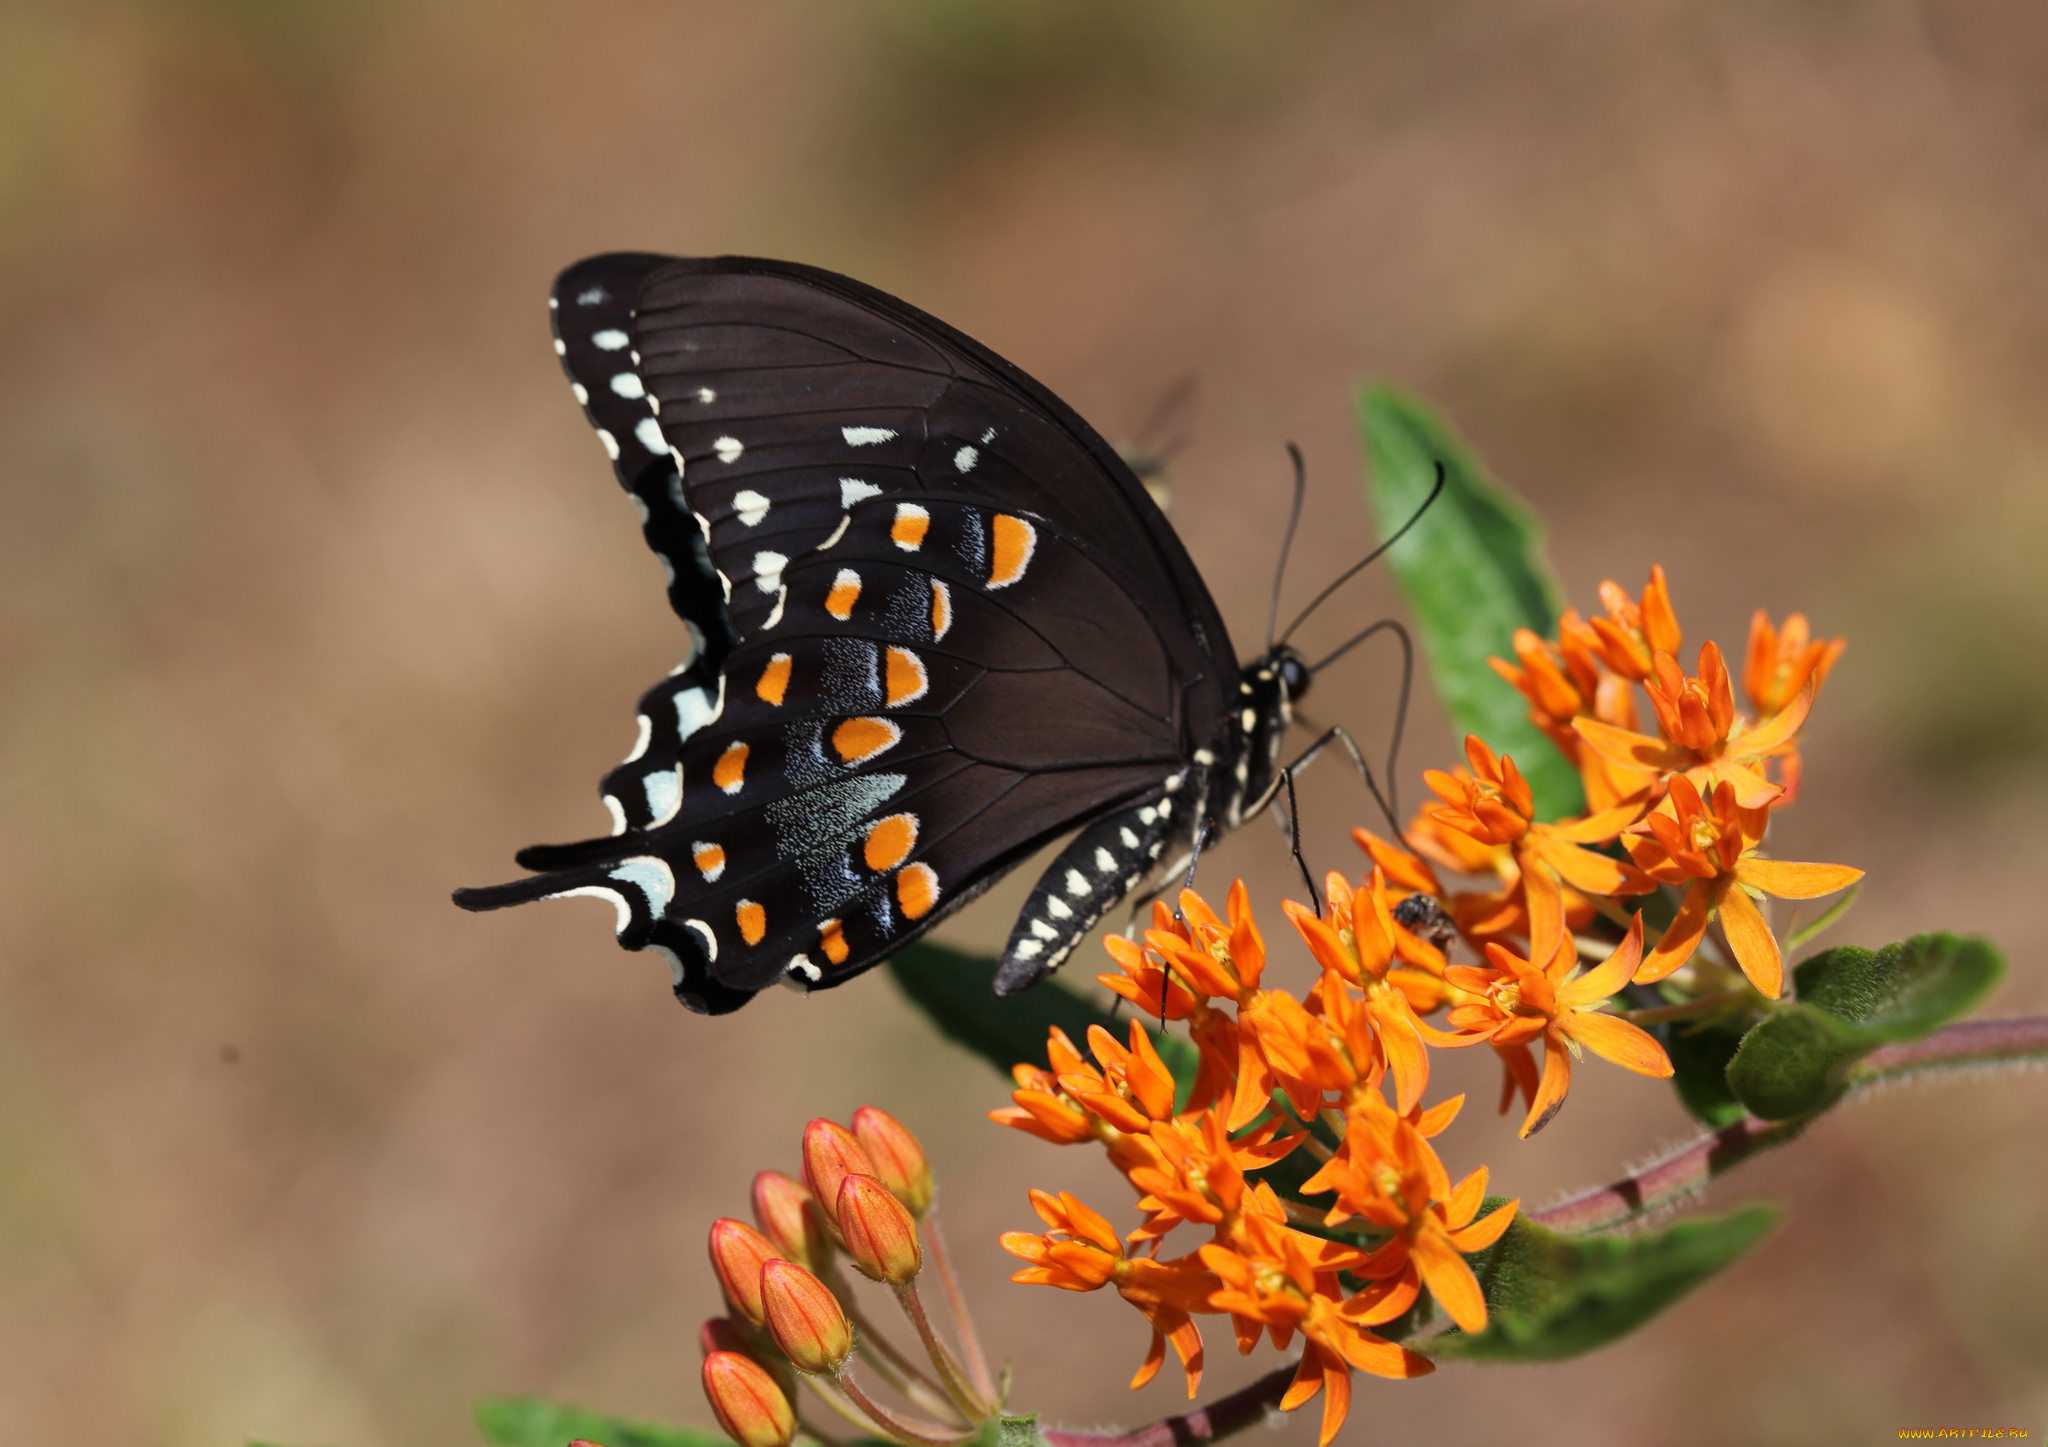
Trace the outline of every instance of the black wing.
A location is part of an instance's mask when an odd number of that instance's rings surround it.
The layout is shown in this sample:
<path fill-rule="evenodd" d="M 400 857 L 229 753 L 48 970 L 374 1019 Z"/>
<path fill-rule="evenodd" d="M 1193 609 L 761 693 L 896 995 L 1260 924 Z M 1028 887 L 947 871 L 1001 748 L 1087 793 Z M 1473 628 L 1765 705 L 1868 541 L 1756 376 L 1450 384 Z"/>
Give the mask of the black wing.
<path fill-rule="evenodd" d="M 699 527 L 733 642 L 715 676 L 656 688 L 635 760 L 606 781 L 640 799 L 619 836 L 522 854 L 543 876 L 458 897 L 475 909 L 570 893 L 602 892 L 619 906 L 621 943 L 669 955 L 679 995 L 696 1009 L 729 1010 L 772 981 L 832 985 L 877 962 L 1062 831 L 1161 794 L 1224 736 L 1222 702 L 1235 670 L 1221 618 L 1170 528 L 1125 466 L 1088 426 L 1037 383 L 973 342 L 903 303 L 826 272 L 745 258 L 652 265 L 634 256 L 583 262 L 558 286 L 558 330 L 575 280 L 639 274 L 629 327 L 564 354 L 600 428 L 619 402 L 653 403 L 644 474 L 664 441 L 681 473 L 623 480 L 648 509 L 649 542 L 675 562 L 655 531 Z M 671 590 L 678 611 L 712 639 L 707 598 Z M 662 699 L 707 690 L 681 719 Z"/>

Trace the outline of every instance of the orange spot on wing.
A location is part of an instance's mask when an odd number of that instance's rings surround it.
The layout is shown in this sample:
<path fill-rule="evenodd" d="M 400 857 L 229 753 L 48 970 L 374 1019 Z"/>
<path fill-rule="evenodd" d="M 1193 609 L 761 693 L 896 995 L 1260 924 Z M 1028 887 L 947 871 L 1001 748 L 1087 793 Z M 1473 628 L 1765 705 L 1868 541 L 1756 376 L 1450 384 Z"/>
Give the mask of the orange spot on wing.
<path fill-rule="evenodd" d="M 849 956 L 850 949 L 844 937 L 841 921 L 836 918 L 823 922 L 820 927 L 822 948 L 829 961 L 834 965 L 843 964 Z"/>
<path fill-rule="evenodd" d="M 715 881 L 722 873 L 726 860 L 725 852 L 720 845 L 700 842 L 692 845 L 692 860 L 706 881 Z"/>
<path fill-rule="evenodd" d="M 891 747 L 902 738 L 900 728 L 888 720 L 871 717 L 856 717 L 841 722 L 832 733 L 832 745 L 843 763 L 853 765 L 865 762 Z"/>
<path fill-rule="evenodd" d="M 788 653 L 776 653 L 762 671 L 756 686 L 757 696 L 772 706 L 779 706 L 783 703 L 792 670 L 792 659 Z"/>
<path fill-rule="evenodd" d="M 915 551 L 922 545 L 929 527 L 930 518 L 926 509 L 916 504 L 898 503 L 895 519 L 891 527 L 891 538 L 900 549 Z"/>
<path fill-rule="evenodd" d="M 908 703 L 924 696 L 928 686 L 928 677 L 924 664 L 916 655 L 898 647 L 890 646 L 886 652 L 885 677 L 885 697 L 887 705 L 893 707 Z"/>
<path fill-rule="evenodd" d="M 934 642 L 941 640 L 950 628 L 951 620 L 951 606 L 948 584 L 934 577 L 931 581 L 932 597 L 930 616 Z"/>
<path fill-rule="evenodd" d="M 728 794 L 735 794 L 740 791 L 744 781 L 744 770 L 750 747 L 745 742 L 734 742 L 728 746 L 713 768 L 713 779 L 719 788 Z"/>
<path fill-rule="evenodd" d="M 861 581 L 858 573 L 851 569 L 840 569 L 825 602 L 826 610 L 834 617 L 842 621 L 848 620 L 861 592 Z"/>
<path fill-rule="evenodd" d="M 896 890 L 898 902 L 905 916 L 913 920 L 920 919 L 931 910 L 937 901 L 939 891 L 936 873 L 928 864 L 916 863 L 906 867 L 897 875 Z"/>
<path fill-rule="evenodd" d="M 990 589 L 1005 587 L 1022 577 L 1035 549 L 1036 537 L 1035 527 L 1024 520 L 1000 513 L 992 520 L 993 556 L 988 582 Z"/>
<path fill-rule="evenodd" d="M 917 833 L 917 822 L 915 814 L 899 813 L 876 822 L 867 828 L 863 850 L 864 861 L 870 870 L 882 873 L 894 868 L 908 857 L 915 844 Z"/>
<path fill-rule="evenodd" d="M 765 910 L 759 903 L 749 900 L 741 900 L 736 907 L 735 918 L 743 939 L 749 946 L 758 945 L 764 937 L 766 928 Z"/>

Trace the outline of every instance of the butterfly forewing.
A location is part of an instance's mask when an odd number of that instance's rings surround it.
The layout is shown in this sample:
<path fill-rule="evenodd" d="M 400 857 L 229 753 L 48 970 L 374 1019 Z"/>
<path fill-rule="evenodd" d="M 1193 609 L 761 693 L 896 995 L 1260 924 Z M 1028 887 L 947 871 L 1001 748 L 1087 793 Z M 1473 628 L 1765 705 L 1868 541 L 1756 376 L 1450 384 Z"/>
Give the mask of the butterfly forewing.
<path fill-rule="evenodd" d="M 539 877 L 458 896 L 477 909 L 576 892 L 613 900 L 622 944 L 669 956 L 679 997 L 698 1010 L 730 1010 L 775 980 L 829 986 L 879 961 L 1019 861 L 1077 825 L 1163 797 L 1223 745 L 1223 693 L 1236 683 L 1227 637 L 1199 577 L 1140 486 L 1088 426 L 1023 373 L 913 308 L 829 273 L 746 259 L 671 263 L 628 255 L 593 259 L 563 274 L 555 304 L 562 355 L 623 482 L 644 507 L 648 540 L 672 567 L 671 603 L 706 641 L 688 666 L 644 697 L 634 757 L 606 778 L 618 835 L 521 854 Z M 619 442 L 620 427 L 644 436 L 644 461 Z"/>

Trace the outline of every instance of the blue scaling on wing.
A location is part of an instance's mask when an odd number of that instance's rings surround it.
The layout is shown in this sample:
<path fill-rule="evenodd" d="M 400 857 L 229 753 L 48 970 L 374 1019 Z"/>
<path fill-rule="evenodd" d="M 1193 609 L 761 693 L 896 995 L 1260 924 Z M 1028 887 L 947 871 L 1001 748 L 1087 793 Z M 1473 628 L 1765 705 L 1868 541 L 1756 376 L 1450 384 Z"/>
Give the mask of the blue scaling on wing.
<path fill-rule="evenodd" d="M 1069 407 L 1014 366 L 908 304 L 827 271 L 744 258 L 686 261 L 616 254 L 565 271 L 554 297 L 558 350 L 670 576 L 670 602 L 702 638 L 688 666 L 644 697 L 634 756 L 605 779 L 618 830 L 612 837 L 521 852 L 534 877 L 456 896 L 469 909 L 594 892 L 615 903 L 620 944 L 665 955 L 679 999 L 697 1011 L 729 1011 L 771 983 L 833 986 L 878 963 L 1036 851 L 1080 828 L 1038 885 L 1004 955 L 998 990 L 1020 990 L 1057 966 L 1096 921 L 1187 845 L 1199 820 L 1233 824 L 1262 805 L 1289 710 L 1286 689 L 1250 691 L 1273 674 L 1270 656 L 1240 674 L 1222 621 L 1179 541 L 1127 466 Z"/>

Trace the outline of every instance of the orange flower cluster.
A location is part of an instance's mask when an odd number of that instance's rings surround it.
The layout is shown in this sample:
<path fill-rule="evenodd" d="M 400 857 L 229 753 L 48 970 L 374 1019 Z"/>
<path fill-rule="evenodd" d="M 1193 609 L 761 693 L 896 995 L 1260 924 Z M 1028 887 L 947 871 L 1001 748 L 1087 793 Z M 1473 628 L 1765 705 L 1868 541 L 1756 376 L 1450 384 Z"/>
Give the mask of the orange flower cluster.
<path fill-rule="evenodd" d="M 1425 1289 L 1461 1329 L 1484 1330 L 1487 1307 L 1466 1256 L 1494 1243 L 1515 1217 L 1514 1201 L 1484 1213 L 1485 1170 L 1453 1183 L 1429 1141 L 1457 1115 L 1462 1096 L 1424 1109 L 1429 1044 L 1457 1043 L 1419 1018 L 1444 997 L 1442 952 L 1394 920 L 1385 881 L 1377 872 L 1355 888 L 1333 873 L 1323 914 L 1289 904 L 1288 915 L 1322 970 L 1317 986 L 1303 998 L 1262 985 L 1267 953 L 1241 881 L 1233 885 L 1222 917 L 1192 890 L 1181 893 L 1179 918 L 1159 903 L 1143 941 L 1106 941 L 1122 972 L 1099 977 L 1108 987 L 1145 1008 L 1187 1022 L 1201 1060 L 1187 1101 L 1176 1104 L 1176 1083 L 1139 1020 L 1132 1020 L 1127 1046 L 1099 1024 L 1088 1031 L 1088 1057 L 1057 1027 L 1050 1032 L 1047 1067 L 1016 1066 L 1014 1104 L 991 1118 L 1060 1144 L 1099 1142 L 1136 1192 L 1143 1222 L 1125 1236 L 1071 1194 L 1032 1193 L 1047 1232 L 1006 1234 L 1003 1246 L 1028 1264 L 1013 1280 L 1083 1292 L 1111 1285 L 1152 1324 L 1152 1346 L 1131 1385 L 1151 1381 L 1172 1344 L 1194 1396 L 1204 1365 L 1197 1315 L 1229 1315 L 1242 1353 L 1267 1338 L 1284 1350 L 1299 1333 L 1304 1347 L 1284 1411 L 1324 1394 L 1322 1441 L 1329 1442 L 1348 1411 L 1352 1371 L 1406 1378 L 1432 1370 L 1429 1361 L 1374 1331 L 1408 1312 Z M 1301 1150 L 1318 1162 L 1298 1194 L 1330 1199 L 1315 1209 L 1249 1177 Z M 1185 1225 L 1208 1237 L 1179 1257 L 1162 1256 L 1164 1240 Z M 1350 1240 L 1317 1234 L 1339 1226 Z"/>
<path fill-rule="evenodd" d="M 1604 617 L 1563 616 L 1556 644 L 1518 631 L 1515 663 L 1492 660 L 1583 779 L 1589 809 L 1574 819 L 1546 821 L 1515 761 L 1468 737 L 1464 770 L 1424 774 L 1434 796 L 1398 844 L 1355 830 L 1375 867 L 1358 885 L 1332 873 L 1323 910 L 1283 906 L 1321 973 L 1302 996 L 1265 986 L 1266 948 L 1240 881 L 1221 916 L 1190 889 L 1175 913 L 1159 902 L 1142 940 L 1106 940 L 1119 971 L 1098 978 L 1145 1016 L 1185 1024 L 1196 1058 L 1182 1087 L 1139 1020 L 1124 1043 L 1098 1024 L 1081 1047 L 1055 1027 L 1044 1066 L 1017 1065 L 1011 1106 L 991 1118 L 1058 1144 L 1098 1143 L 1135 1192 L 1142 1221 L 1126 1234 L 1070 1194 L 1032 1193 L 1045 1232 L 1006 1234 L 1003 1246 L 1028 1264 L 1012 1279 L 1082 1292 L 1113 1286 L 1152 1326 L 1151 1348 L 1131 1385 L 1151 1381 L 1172 1345 L 1194 1394 L 1203 1369 L 1199 1315 L 1229 1315 L 1240 1350 L 1305 1342 L 1284 1410 L 1324 1394 L 1323 1443 L 1347 1413 L 1352 1370 L 1399 1378 L 1429 1371 L 1429 1361 L 1375 1331 L 1409 1312 L 1424 1291 L 1459 1329 L 1483 1330 L 1488 1308 L 1466 1257 L 1494 1243 L 1514 1218 L 1515 1201 L 1485 1212 L 1485 1169 L 1453 1183 L 1430 1142 L 1456 1115 L 1463 1097 L 1426 1107 L 1430 1049 L 1490 1045 L 1505 1066 L 1501 1110 L 1526 1099 L 1525 1139 L 1557 1114 L 1583 1050 L 1651 1078 L 1674 1073 L 1658 1040 L 1606 1006 L 1625 986 L 1662 981 L 1712 943 L 1722 978 L 1700 970 L 1667 986 L 1701 998 L 1741 975 L 1766 998 L 1782 990 L 1782 952 L 1757 899 L 1818 897 L 1856 882 L 1858 869 L 1774 860 L 1761 853 L 1770 818 L 1798 793 L 1797 735 L 1843 642 L 1815 642 L 1798 614 L 1779 629 L 1756 613 L 1743 680 L 1755 717 L 1740 715 L 1720 649 L 1706 642 L 1691 677 L 1676 662 L 1682 635 L 1661 568 L 1638 601 L 1603 583 Z M 1315 1169 L 1287 1196 L 1259 1176 L 1298 1151 L 1315 1157 Z M 1165 1254 L 1167 1238 L 1185 1225 L 1207 1238 L 1183 1255 Z M 1492 878 L 1492 888 L 1449 891 L 1437 871 Z M 1461 938 L 1478 962 L 1451 964 L 1443 950 Z M 1659 903 L 1654 945 L 1635 902 Z M 1656 733 L 1640 733 L 1636 688 L 1646 697 Z"/>
<path fill-rule="evenodd" d="M 1815 641 L 1803 615 L 1793 614 L 1780 630 L 1761 609 L 1753 615 L 1742 683 L 1755 717 L 1738 713 L 1731 675 L 1715 642 L 1700 646 L 1696 675 L 1685 675 L 1678 660 L 1682 634 L 1663 571 L 1654 566 L 1640 603 L 1611 581 L 1600 586 L 1606 614 L 1587 621 L 1569 609 L 1560 618 L 1557 643 L 1520 629 L 1512 639 L 1517 661 L 1491 660 L 1496 670 L 1528 700 L 1531 718 L 1578 769 L 1590 811 L 1576 820 L 1541 822 L 1520 772 L 1475 737 L 1467 740 L 1468 773 L 1424 775 L 1439 804 L 1424 809 L 1407 830 L 1413 853 L 1359 830 L 1360 842 L 1406 891 L 1435 897 L 1474 946 L 1521 944 L 1524 961 L 1564 956 L 1567 934 L 1603 917 L 1618 931 L 1627 922 L 1623 901 L 1672 885 L 1683 898 L 1634 975 L 1637 984 L 1659 981 L 1690 961 L 1718 919 L 1731 964 L 1767 999 L 1783 990 L 1782 949 L 1756 901 L 1765 896 L 1805 900 L 1843 889 L 1862 877 L 1853 867 L 1775 861 L 1760 853 L 1773 815 L 1796 799 L 1802 768 L 1796 740 L 1818 692 L 1844 647 L 1844 640 Z M 1449 893 L 1439 884 L 1436 869 L 1497 879 L 1493 890 Z M 1647 700 L 1656 732 L 1640 732 L 1636 687 Z"/>

